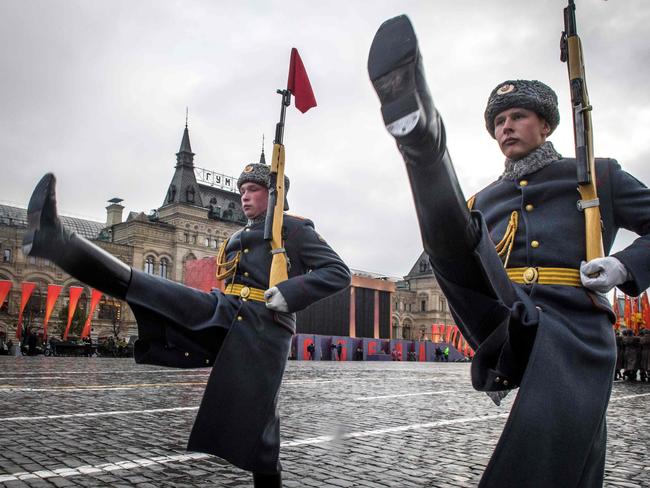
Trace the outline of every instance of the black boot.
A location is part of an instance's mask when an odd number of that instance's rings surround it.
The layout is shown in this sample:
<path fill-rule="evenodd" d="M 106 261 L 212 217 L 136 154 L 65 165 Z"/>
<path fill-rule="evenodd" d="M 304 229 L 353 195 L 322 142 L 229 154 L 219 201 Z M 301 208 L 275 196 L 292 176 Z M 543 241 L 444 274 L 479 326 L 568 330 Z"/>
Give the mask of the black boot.
<path fill-rule="evenodd" d="M 254 488 L 282 488 L 282 484 L 281 473 L 268 474 L 258 473 L 253 473 Z"/>
<path fill-rule="evenodd" d="M 102 249 L 80 236 L 64 228 L 57 214 L 55 190 L 56 178 L 49 172 L 38 183 L 31 197 L 28 207 L 28 229 L 23 238 L 22 250 L 25 255 L 43 257 L 51 261 L 72 276 L 90 286 L 119 299 L 125 298 L 131 277 L 131 268 Z"/>
<path fill-rule="evenodd" d="M 469 254 L 477 244 L 479 233 L 471 217 L 446 147 L 445 129 L 441 118 L 434 106 L 426 82 L 417 40 L 412 26 L 408 18 L 403 15 L 386 21 L 381 25 L 372 42 L 368 62 L 369 75 L 381 102 L 383 119 L 388 130 L 395 138 L 405 162 L 412 189 L 425 251 L 432 258 L 457 258 Z"/>

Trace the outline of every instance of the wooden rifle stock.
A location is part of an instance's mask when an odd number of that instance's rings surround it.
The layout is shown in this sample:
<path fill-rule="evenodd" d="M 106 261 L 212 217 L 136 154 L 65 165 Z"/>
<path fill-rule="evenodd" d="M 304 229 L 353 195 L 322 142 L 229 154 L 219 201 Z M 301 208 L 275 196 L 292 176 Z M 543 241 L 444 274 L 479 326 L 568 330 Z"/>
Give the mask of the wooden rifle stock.
<path fill-rule="evenodd" d="M 286 253 L 283 246 L 282 238 L 283 215 L 285 199 L 285 185 L 284 174 L 285 156 L 284 145 L 276 142 L 274 144 L 271 168 L 271 173 L 275 175 L 275 200 L 272 211 L 271 247 L 272 259 L 269 281 L 269 288 L 275 286 L 279 283 L 288 279 L 288 270 Z"/>
<path fill-rule="evenodd" d="M 585 220 L 586 261 L 604 256 L 600 213 L 597 192 L 591 113 L 592 108 L 590 104 L 586 84 L 585 70 L 581 42 L 576 29 L 574 0 L 569 0 L 569 4 L 564 10 L 564 19 L 565 29 L 562 35 L 561 46 L 561 60 L 567 62 L 571 93 L 574 135 L 576 155 L 578 185 L 581 198 L 577 206 L 584 212 Z"/>

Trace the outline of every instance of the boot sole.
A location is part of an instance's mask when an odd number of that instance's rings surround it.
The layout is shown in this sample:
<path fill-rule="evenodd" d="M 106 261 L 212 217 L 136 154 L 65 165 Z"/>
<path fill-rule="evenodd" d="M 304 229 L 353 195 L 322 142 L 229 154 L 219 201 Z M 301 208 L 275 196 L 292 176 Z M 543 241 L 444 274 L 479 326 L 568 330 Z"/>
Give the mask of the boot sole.
<path fill-rule="evenodd" d="M 423 112 L 416 85 L 415 74 L 415 68 L 419 54 L 417 38 L 412 25 L 407 16 L 401 15 L 385 22 L 381 25 L 374 38 L 369 52 L 368 65 L 369 76 L 382 104 L 381 110 L 385 125 L 394 136 L 404 135 L 414 128 Z"/>
<path fill-rule="evenodd" d="M 46 202 L 48 196 L 50 192 L 50 186 L 55 184 L 56 180 L 52 173 L 46 173 L 36 186 L 29 201 L 27 212 L 28 216 L 28 229 L 23 238 L 22 249 L 23 254 L 30 255 L 33 246 L 35 235 L 40 229 L 41 218 Z"/>

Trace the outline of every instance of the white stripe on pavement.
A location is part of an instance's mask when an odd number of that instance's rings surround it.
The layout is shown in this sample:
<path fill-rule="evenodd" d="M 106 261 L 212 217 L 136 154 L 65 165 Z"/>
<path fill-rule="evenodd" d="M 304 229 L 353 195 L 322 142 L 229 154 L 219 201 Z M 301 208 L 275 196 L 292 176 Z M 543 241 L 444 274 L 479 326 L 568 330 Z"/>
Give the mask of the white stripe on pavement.
<path fill-rule="evenodd" d="M 355 438 L 359 438 L 413 430 L 426 429 L 457 424 L 477 422 L 482 422 L 501 418 L 505 418 L 510 414 L 504 413 L 502 414 L 474 417 L 469 417 L 426 423 L 413 424 L 379 429 L 374 430 L 353 432 L 336 435 L 319 436 L 315 438 L 285 442 L 280 445 L 284 448 L 288 448 L 306 445 L 310 445 Z"/>
<path fill-rule="evenodd" d="M 621 400 L 626 400 L 628 399 L 642 397 L 650 395 L 650 393 L 641 393 L 643 394 L 638 394 L 628 395 L 610 398 L 610 402 L 613 402 Z"/>
<path fill-rule="evenodd" d="M 132 469 L 135 468 L 164 464 L 171 462 L 183 462 L 193 460 L 198 460 L 211 457 L 210 455 L 201 453 L 188 453 L 184 454 L 165 456 L 158 456 L 150 458 L 142 458 L 112 463 L 106 463 L 93 466 L 89 465 L 82 466 L 75 468 L 63 468 L 52 470 L 43 470 L 31 472 L 20 472 L 8 475 L 0 475 L 0 483 L 19 480 L 40 479 L 44 479 L 56 477 L 69 477 L 81 475 Z"/>
<path fill-rule="evenodd" d="M 378 396 L 370 397 L 359 397 L 352 399 L 355 401 L 362 401 L 379 399 L 383 399 L 396 398 L 417 396 L 432 395 L 444 394 L 455 393 L 457 390 L 445 390 L 443 391 L 429 391 L 414 393 L 405 393 L 389 395 Z"/>
<path fill-rule="evenodd" d="M 27 421 L 42 420 L 89 417 L 112 416 L 155 413 L 198 410 L 198 406 L 194 407 L 186 407 L 164 408 L 160 409 L 138 410 L 108 411 L 104 412 L 93 412 L 70 414 L 47 415 L 43 416 L 24 416 L 0 418 L 0 421 Z"/>

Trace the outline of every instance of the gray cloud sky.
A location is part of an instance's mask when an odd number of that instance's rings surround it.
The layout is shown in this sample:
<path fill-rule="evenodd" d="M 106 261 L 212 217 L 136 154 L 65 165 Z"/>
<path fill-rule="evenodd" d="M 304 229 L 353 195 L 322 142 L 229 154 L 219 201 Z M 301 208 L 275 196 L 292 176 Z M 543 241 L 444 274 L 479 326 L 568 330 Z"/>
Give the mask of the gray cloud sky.
<path fill-rule="evenodd" d="M 367 53 L 376 29 L 386 19 L 404 12 L 410 16 L 418 34 L 432 93 L 447 125 L 449 147 L 465 192 L 469 197 L 500 174 L 503 158 L 484 128 L 482 115 L 488 94 L 497 83 L 508 78 L 538 78 L 554 87 L 560 99 L 562 123 L 551 139 L 562 154 L 573 154 L 566 66 L 560 62 L 558 47 L 565 1 L 505 0 L 406 1 L 254 2 L 140 0 L 122 1 L 3 0 L 0 4 L 0 98 L 0 147 L 3 157 L 0 179 L 0 200 L 26 204 L 34 184 L 45 171 L 55 171 L 59 180 L 59 201 L 64 212 L 103 220 L 105 201 L 116 195 L 124 199 L 128 210 L 147 211 L 161 204 L 173 172 L 187 105 L 190 111 L 190 136 L 197 166 L 236 176 L 245 163 L 258 160 L 263 132 L 269 154 L 280 101 L 274 90 L 286 85 L 290 47 L 297 46 L 309 73 L 319 106 L 303 116 L 292 107 L 287 115 L 285 142 L 293 212 L 314 218 L 318 229 L 353 267 L 395 275 L 406 274 L 422 249 L 405 171 L 394 144 L 382 126 L 379 105 L 366 74 Z M 596 155 L 617 157 L 625 168 L 646 183 L 650 182 L 649 102 L 650 4 L 645 0 L 578 0 L 577 21 L 585 52 L 595 131 Z M 627 234 L 616 245 L 630 241 Z"/>

